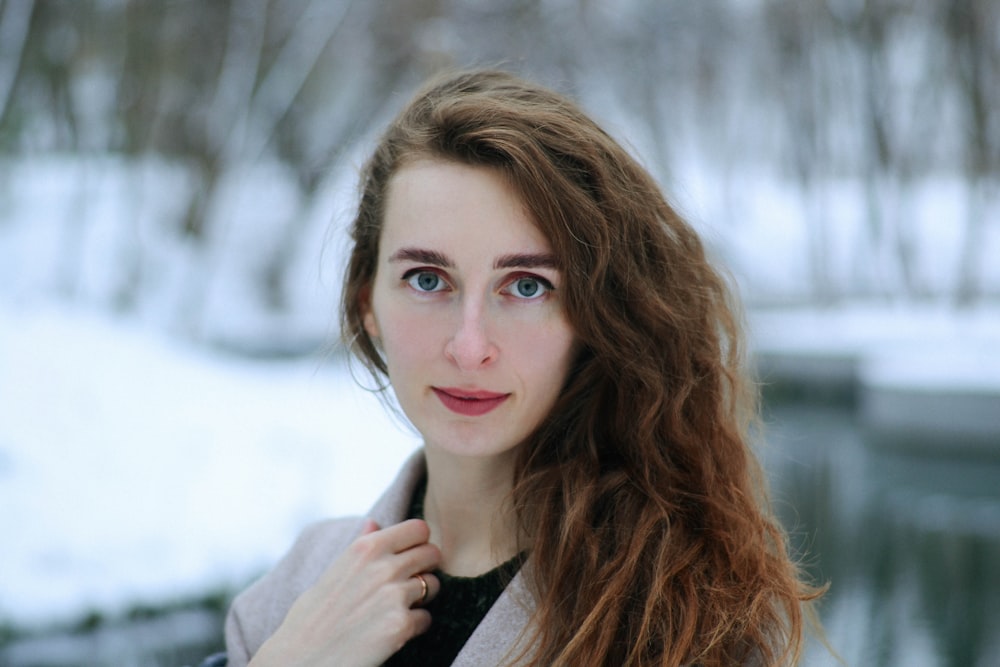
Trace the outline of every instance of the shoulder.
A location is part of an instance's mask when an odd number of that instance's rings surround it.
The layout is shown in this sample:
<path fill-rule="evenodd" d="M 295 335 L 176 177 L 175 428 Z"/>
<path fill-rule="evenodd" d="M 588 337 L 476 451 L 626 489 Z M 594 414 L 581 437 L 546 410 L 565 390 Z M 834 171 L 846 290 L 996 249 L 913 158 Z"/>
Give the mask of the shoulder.
<path fill-rule="evenodd" d="M 295 600 L 316 581 L 329 565 L 335 560 L 360 532 L 363 520 L 360 516 L 321 521 L 310 525 L 299 536 L 290 550 L 275 567 L 235 598 L 226 620 L 226 641 L 231 665 L 245 664 L 264 642 L 279 626 Z"/>
<path fill-rule="evenodd" d="M 235 598 L 226 621 L 226 643 L 230 667 L 244 667 L 268 637 L 276 631 L 297 598 L 318 580 L 320 576 L 362 531 L 364 516 L 325 520 L 312 524 L 303 531 L 289 551 L 272 570 Z M 389 526 L 404 520 L 416 483 L 427 473 L 422 450 L 418 450 L 408 459 L 394 481 L 367 515 L 381 526 Z"/>

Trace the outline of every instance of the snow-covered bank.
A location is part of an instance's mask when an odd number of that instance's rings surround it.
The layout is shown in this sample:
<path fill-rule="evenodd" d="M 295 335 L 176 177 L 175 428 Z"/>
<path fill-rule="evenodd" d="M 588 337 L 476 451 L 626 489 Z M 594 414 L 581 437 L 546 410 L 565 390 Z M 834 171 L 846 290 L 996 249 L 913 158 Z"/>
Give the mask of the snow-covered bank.
<path fill-rule="evenodd" d="M 901 306 L 888 303 L 870 303 L 843 307 L 763 310 L 753 311 L 750 316 L 754 351 L 768 354 L 859 358 L 865 366 L 859 370 L 867 383 L 909 386 L 950 387 L 1000 391 L 1000 306 L 958 309 L 941 306 L 916 307 L 912 305 Z"/>
<path fill-rule="evenodd" d="M 925 450 L 929 443 L 952 443 L 959 448 L 1000 456 L 1000 307 L 963 310 L 868 305 L 826 310 L 756 312 L 751 316 L 754 350 L 764 367 L 763 374 L 771 381 L 789 380 L 804 384 L 831 383 L 850 387 L 857 394 L 863 423 L 881 440 Z"/>
<path fill-rule="evenodd" d="M 0 557 L 0 618 L 26 625 L 73 617 L 90 609 L 115 612 L 132 603 L 168 600 L 222 585 L 240 585 L 278 557 L 306 522 L 330 515 L 364 511 L 417 441 L 391 421 L 375 397 L 357 388 L 338 363 L 315 361 L 254 363 L 217 357 L 177 344 L 153 332 L 78 312 L 41 308 L 17 311 L 0 304 L 0 531 L 4 536 Z"/>

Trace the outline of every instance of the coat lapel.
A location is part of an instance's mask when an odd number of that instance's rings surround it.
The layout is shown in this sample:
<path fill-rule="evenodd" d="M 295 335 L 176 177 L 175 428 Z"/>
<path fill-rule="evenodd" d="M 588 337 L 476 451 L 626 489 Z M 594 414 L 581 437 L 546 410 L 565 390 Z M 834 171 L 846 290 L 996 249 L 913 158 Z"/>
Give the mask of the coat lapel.
<path fill-rule="evenodd" d="M 533 599 L 525 584 L 522 569 L 511 581 L 473 633 L 452 664 L 452 667 L 478 667 L 510 664 L 510 660 L 522 653 L 526 645 L 531 615 L 534 609 Z M 516 664 L 523 664 L 523 660 L 519 660 Z"/>
<path fill-rule="evenodd" d="M 454 661 L 451 667 L 476 667 L 506 665 L 514 657 L 521 653 L 527 639 L 524 635 L 529 628 L 530 617 L 534 610 L 533 598 L 524 581 L 524 569 L 530 566 L 530 559 L 514 577 L 477 627 Z M 417 483 L 426 473 L 426 465 L 422 450 L 418 450 L 408 460 L 394 482 L 374 505 L 368 516 L 382 526 L 389 526 L 406 519 L 406 512 Z"/>

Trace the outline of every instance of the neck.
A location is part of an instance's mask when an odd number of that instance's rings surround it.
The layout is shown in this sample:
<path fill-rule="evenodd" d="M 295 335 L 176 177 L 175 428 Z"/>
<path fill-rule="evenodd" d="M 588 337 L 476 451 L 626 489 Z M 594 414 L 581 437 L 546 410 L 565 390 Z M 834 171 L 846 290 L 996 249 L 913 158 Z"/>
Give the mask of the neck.
<path fill-rule="evenodd" d="M 424 509 L 425 519 L 431 528 L 431 542 L 437 545 L 442 553 L 441 569 L 447 573 L 458 576 L 477 576 L 490 570 L 514 556 L 517 552 L 513 515 L 507 501 L 512 484 L 513 468 L 513 456 L 495 459 L 457 457 L 427 449 L 426 454 L 428 475 Z"/>

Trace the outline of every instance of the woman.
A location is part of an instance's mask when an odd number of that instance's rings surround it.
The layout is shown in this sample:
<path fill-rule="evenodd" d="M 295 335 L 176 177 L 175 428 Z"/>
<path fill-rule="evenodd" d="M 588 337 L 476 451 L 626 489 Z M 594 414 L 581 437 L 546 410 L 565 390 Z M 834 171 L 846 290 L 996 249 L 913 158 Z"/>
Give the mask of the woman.
<path fill-rule="evenodd" d="M 421 91 L 389 128 L 365 168 L 343 300 L 342 323 L 353 349 L 379 380 L 387 380 L 425 444 L 366 518 L 333 520 L 309 528 L 277 568 L 236 599 L 227 622 L 229 665 L 679 665 L 792 664 L 800 657 L 805 612 L 818 591 L 801 582 L 764 493 L 761 471 L 749 448 L 757 397 L 744 372 L 742 333 L 726 283 L 710 265 L 698 236 L 670 207 L 652 179 L 622 148 L 566 98 L 506 73 L 476 70 L 440 79 Z"/>

